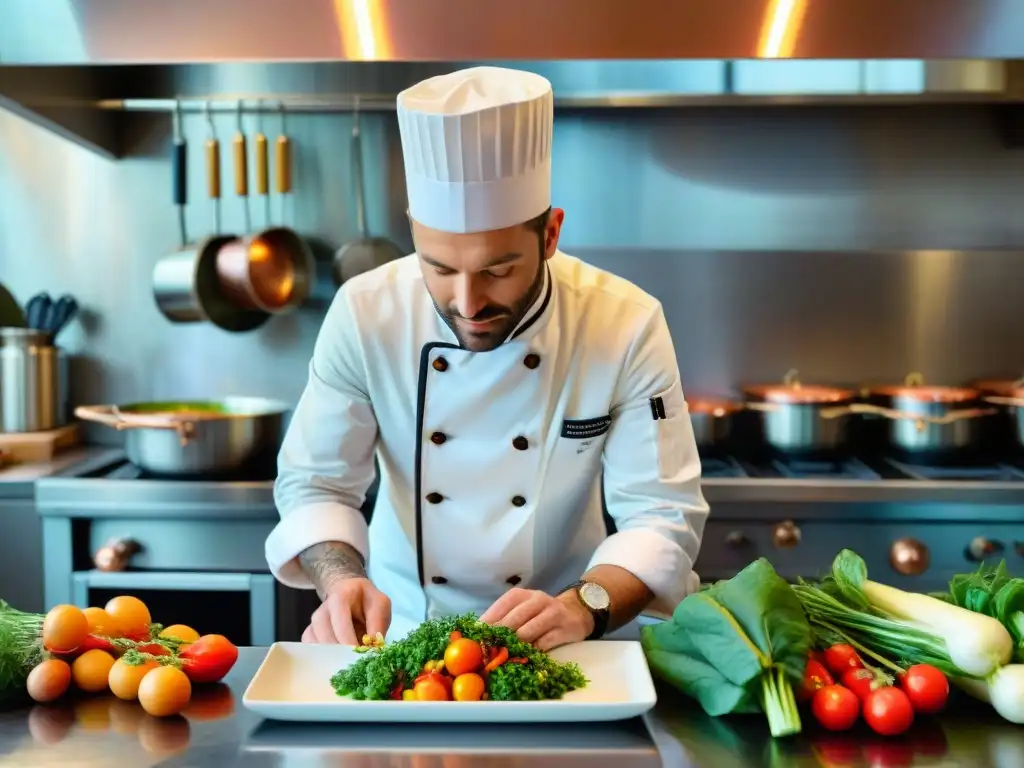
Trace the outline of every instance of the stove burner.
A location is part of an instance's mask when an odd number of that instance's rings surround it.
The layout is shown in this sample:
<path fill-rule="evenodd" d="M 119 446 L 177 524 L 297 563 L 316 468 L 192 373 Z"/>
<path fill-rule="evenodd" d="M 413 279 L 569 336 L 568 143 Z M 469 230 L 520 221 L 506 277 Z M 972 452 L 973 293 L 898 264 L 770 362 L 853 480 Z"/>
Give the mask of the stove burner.
<path fill-rule="evenodd" d="M 268 467 L 252 466 L 240 472 L 217 474 L 177 475 L 163 475 L 144 471 L 130 462 L 126 461 L 103 473 L 96 476 L 101 479 L 114 480 L 167 481 L 172 482 L 259 482 L 273 480 L 276 475 L 276 468 Z"/>
<path fill-rule="evenodd" d="M 736 460 L 731 457 L 724 458 L 701 458 L 702 467 L 702 477 L 716 478 L 747 477 L 748 473 L 743 468 Z"/>
<path fill-rule="evenodd" d="M 1019 468 L 1003 464 L 999 464 L 975 466 L 952 466 L 920 465 L 901 462 L 891 458 L 886 461 L 893 467 L 911 479 L 926 481 L 957 480 L 966 481 L 975 481 L 1018 482 L 1024 481 L 1024 470 Z"/>
<path fill-rule="evenodd" d="M 771 464 L 780 477 L 796 479 L 827 478 L 833 478 L 867 480 L 879 479 L 879 475 L 863 463 L 855 459 L 832 461 L 816 461 L 775 459 Z"/>

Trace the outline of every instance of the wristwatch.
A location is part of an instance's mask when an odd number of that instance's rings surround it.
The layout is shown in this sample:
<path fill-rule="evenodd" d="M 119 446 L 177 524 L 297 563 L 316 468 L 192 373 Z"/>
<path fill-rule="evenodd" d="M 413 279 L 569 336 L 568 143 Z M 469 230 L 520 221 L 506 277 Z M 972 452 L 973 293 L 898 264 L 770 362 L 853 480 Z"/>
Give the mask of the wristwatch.
<path fill-rule="evenodd" d="M 585 640 L 592 640 L 601 638 L 607 629 L 610 616 L 610 597 L 605 589 L 599 583 L 581 580 L 566 587 L 561 593 L 574 590 L 579 601 L 593 616 L 594 624 L 593 631 Z"/>

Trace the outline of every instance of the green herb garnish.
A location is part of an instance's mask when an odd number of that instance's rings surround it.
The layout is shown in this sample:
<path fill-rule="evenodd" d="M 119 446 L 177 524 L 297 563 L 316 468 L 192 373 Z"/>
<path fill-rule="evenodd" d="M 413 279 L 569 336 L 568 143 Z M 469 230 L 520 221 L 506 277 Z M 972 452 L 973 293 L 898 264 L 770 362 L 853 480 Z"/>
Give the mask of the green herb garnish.
<path fill-rule="evenodd" d="M 28 675 L 32 668 L 42 660 L 43 653 L 41 635 L 44 616 L 17 610 L 4 601 L 0 599 L 0 703 L 8 701 L 23 693 Z"/>
<path fill-rule="evenodd" d="M 336 673 L 330 680 L 337 695 L 359 700 L 387 700 L 400 683 L 404 689 L 412 687 L 414 681 L 422 672 L 427 661 L 442 660 L 453 630 L 485 646 L 506 647 L 510 657 L 526 658 L 526 664 L 507 663 L 497 668 L 487 676 L 487 692 L 489 699 L 497 701 L 513 701 L 558 699 L 568 692 L 585 686 L 588 682 L 577 664 L 557 662 L 547 654 L 520 640 L 513 630 L 480 622 L 472 613 L 427 621 L 400 640 L 377 648 L 371 648 L 354 664 Z"/>

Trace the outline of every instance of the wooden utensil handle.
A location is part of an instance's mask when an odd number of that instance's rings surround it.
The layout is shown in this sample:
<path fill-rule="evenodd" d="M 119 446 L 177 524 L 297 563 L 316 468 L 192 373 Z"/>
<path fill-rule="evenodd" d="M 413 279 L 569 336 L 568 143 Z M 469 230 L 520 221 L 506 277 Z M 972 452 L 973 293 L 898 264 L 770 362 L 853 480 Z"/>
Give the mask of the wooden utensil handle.
<path fill-rule="evenodd" d="M 275 157 L 276 189 L 279 194 L 288 194 L 292 188 L 292 159 L 291 154 L 292 150 L 291 141 L 287 136 L 282 135 L 277 138 L 275 146 Z"/>
<path fill-rule="evenodd" d="M 209 139 L 206 143 L 207 177 L 208 183 L 208 191 L 210 199 L 219 199 L 221 195 L 220 154 L 220 144 L 218 140 L 214 139 Z"/>
<path fill-rule="evenodd" d="M 269 195 L 268 151 L 268 144 L 266 136 L 259 132 L 255 137 L 256 187 L 256 193 L 260 195 Z"/>
<path fill-rule="evenodd" d="M 233 141 L 234 170 L 236 194 L 240 196 L 244 196 L 248 195 L 247 143 L 244 134 L 239 133 L 234 136 Z"/>

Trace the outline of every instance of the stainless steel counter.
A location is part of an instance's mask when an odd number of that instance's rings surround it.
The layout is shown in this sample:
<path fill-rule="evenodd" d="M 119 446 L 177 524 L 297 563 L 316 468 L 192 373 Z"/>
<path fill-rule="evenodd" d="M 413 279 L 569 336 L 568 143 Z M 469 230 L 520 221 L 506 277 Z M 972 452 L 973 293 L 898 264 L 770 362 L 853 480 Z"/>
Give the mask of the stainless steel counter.
<path fill-rule="evenodd" d="M 713 720 L 673 691 L 659 689 L 659 704 L 646 718 L 616 723 L 569 725 L 450 726 L 328 725 L 283 723 L 263 720 L 242 707 L 241 695 L 266 652 L 262 648 L 242 648 L 238 662 L 223 684 L 198 688 L 184 716 L 165 719 L 149 718 L 137 704 L 118 701 L 110 696 L 82 698 L 57 705 L 29 705 L 0 714 L 0 766 L 178 766 L 226 768 L 230 766 L 433 766 L 504 765 L 635 766 L 669 765 L 690 768 L 771 765 L 775 768 L 856 764 L 839 758 L 860 752 L 864 765 L 930 765 L 1008 768 L 1024 765 L 1024 729 L 1000 721 L 988 708 L 963 699 L 941 719 L 920 721 L 904 738 L 886 740 L 860 730 L 841 736 L 823 734 L 805 722 L 805 734 L 793 739 L 772 741 L 760 716 Z"/>

